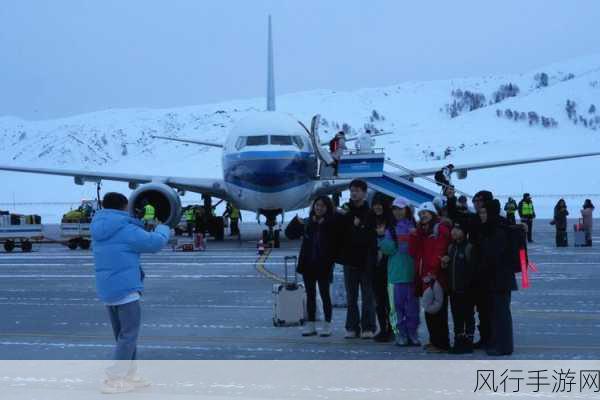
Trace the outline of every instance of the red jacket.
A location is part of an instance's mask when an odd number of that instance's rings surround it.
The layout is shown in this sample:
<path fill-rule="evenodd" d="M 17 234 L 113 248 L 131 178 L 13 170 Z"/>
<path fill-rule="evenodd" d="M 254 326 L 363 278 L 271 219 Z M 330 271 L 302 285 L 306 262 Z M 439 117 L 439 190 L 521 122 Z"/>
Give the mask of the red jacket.
<path fill-rule="evenodd" d="M 441 258 L 447 254 L 449 245 L 451 240 L 450 235 L 450 227 L 447 222 L 443 221 L 434 226 L 434 233 L 430 235 L 417 228 L 416 234 L 411 235 L 409 246 L 409 253 L 414 259 L 416 271 L 416 288 L 417 296 L 421 296 L 428 284 L 422 280 L 429 276 L 437 280 L 446 292 L 448 289 L 447 271 L 441 268 Z"/>

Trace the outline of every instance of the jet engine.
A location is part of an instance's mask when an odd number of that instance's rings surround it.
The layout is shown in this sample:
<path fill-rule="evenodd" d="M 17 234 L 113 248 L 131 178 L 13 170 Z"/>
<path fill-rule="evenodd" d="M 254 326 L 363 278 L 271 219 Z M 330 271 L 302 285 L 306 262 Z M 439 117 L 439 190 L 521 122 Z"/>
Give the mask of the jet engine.
<path fill-rule="evenodd" d="M 131 215 L 140 218 L 144 216 L 144 205 L 149 204 L 155 208 L 155 217 L 163 223 L 173 228 L 180 222 L 182 211 L 181 201 L 179 196 L 173 188 L 161 183 L 150 183 L 141 186 L 132 193 L 129 199 L 129 211 Z"/>

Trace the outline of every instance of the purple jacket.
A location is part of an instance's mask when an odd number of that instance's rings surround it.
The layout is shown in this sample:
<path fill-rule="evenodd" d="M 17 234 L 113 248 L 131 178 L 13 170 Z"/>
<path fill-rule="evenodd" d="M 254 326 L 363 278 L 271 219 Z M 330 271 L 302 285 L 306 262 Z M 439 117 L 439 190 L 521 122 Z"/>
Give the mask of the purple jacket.
<path fill-rule="evenodd" d="M 396 223 L 394 229 L 395 237 L 395 241 L 398 246 L 398 252 L 404 254 L 408 254 L 409 233 L 411 229 L 415 227 L 414 223 L 407 219 L 403 219 Z M 394 240 L 392 233 L 390 229 L 387 229 L 385 237 L 388 239 Z"/>

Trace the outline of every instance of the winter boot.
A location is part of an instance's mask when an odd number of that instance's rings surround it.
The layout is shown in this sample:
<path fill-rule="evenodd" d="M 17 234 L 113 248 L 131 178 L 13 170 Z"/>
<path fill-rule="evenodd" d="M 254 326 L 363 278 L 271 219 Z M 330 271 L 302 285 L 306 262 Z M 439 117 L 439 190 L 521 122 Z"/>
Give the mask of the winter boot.
<path fill-rule="evenodd" d="M 302 336 L 306 336 L 305 337 L 317 335 L 317 333 L 314 321 L 307 321 L 302 331 Z"/>
<path fill-rule="evenodd" d="M 323 324 L 320 334 L 321 337 L 328 337 L 332 335 L 332 332 L 331 323 L 326 321 Z"/>

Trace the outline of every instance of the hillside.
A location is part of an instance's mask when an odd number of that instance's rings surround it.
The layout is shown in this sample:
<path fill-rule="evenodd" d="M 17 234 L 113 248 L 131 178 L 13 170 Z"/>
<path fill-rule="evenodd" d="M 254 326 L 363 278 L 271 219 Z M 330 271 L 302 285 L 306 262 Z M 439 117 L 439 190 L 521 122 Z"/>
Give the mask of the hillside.
<path fill-rule="evenodd" d="M 555 64 L 522 74 L 423 82 L 408 82 L 393 86 L 344 92 L 321 90 L 278 96 L 278 109 L 292 114 L 305 123 L 317 112 L 323 116 L 322 136 L 326 138 L 346 123 L 353 135 L 369 125 L 377 130 L 390 131 L 395 134 L 379 138 L 378 143 L 393 160 L 410 168 L 466 163 L 598 150 L 600 145 L 600 110 L 593 109 L 600 106 L 600 55 Z M 264 99 L 258 98 L 222 103 L 161 110 L 134 109 L 110 110 L 48 121 L 27 121 L 11 117 L 0 117 L 0 159 L 2 164 L 72 168 L 210 177 L 221 176 L 219 149 L 156 141 L 149 137 L 155 134 L 196 138 L 213 141 L 223 141 L 233 123 L 248 113 L 264 109 Z M 600 179 L 595 172 L 600 164 L 600 158 L 592 158 L 475 172 L 456 184 L 468 194 L 485 187 L 499 194 L 519 194 L 527 190 L 540 199 L 539 210 L 546 214 L 560 194 L 577 194 L 569 200 L 572 207 L 579 206 L 582 197 L 600 194 Z M 9 208 L 6 203 L 78 201 L 95 193 L 94 185 L 74 186 L 71 179 L 7 173 L 0 173 L 0 208 Z M 17 206 L 17 211 L 35 210 L 53 219 L 49 206 Z M 126 190 L 126 185 L 105 183 L 104 189 Z M 567 100 L 575 102 L 567 112 Z M 516 96 L 502 99 L 507 93 Z"/>

